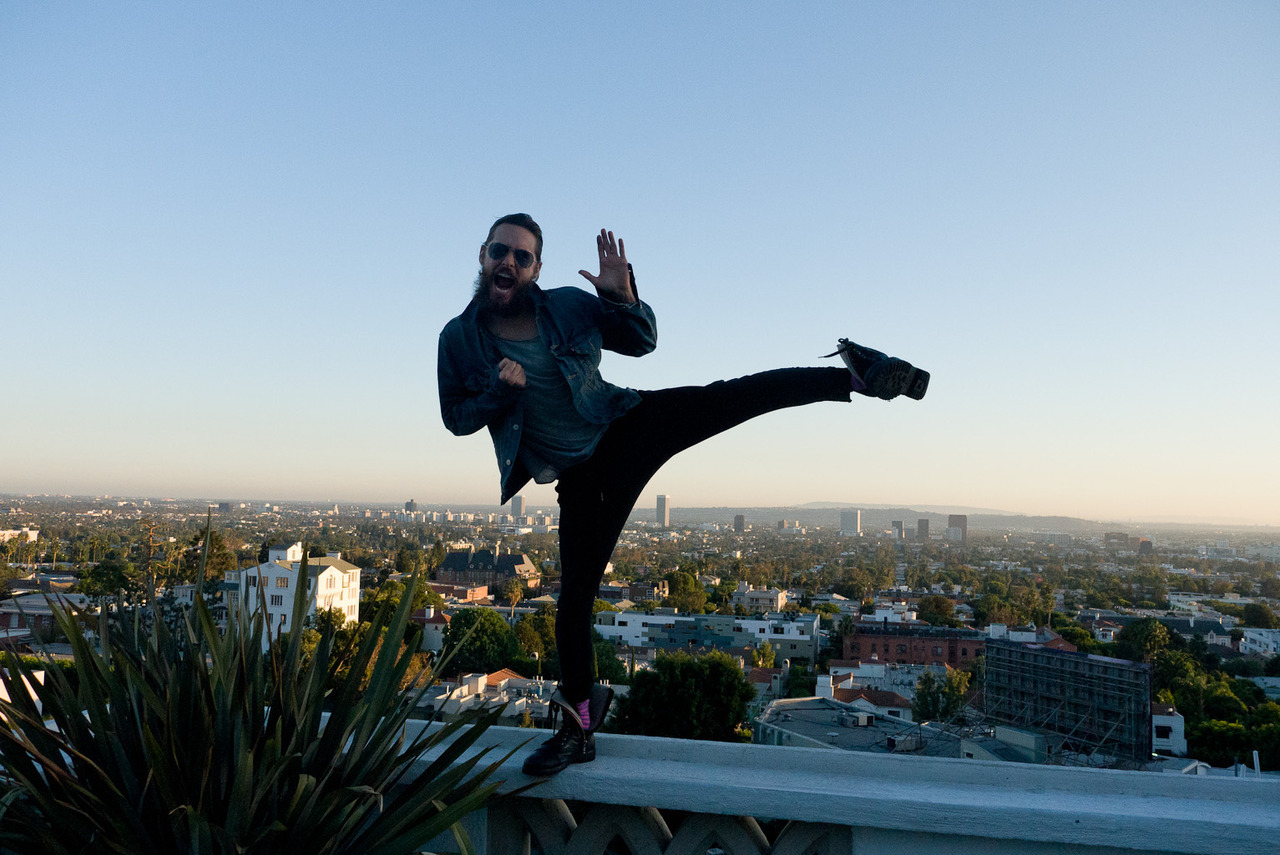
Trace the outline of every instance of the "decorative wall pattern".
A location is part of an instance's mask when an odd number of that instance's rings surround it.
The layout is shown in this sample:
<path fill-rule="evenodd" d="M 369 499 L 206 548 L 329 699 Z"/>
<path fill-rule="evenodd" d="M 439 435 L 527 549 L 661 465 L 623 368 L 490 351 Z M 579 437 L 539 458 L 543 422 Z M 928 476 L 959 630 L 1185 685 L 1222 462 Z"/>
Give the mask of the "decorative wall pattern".
<path fill-rule="evenodd" d="M 761 824 L 756 818 L 666 811 L 646 807 L 568 802 L 558 799 L 524 799 L 517 799 L 489 812 L 489 851 L 525 855 L 709 855 L 848 855 L 851 850 L 849 827 L 795 822 Z"/>

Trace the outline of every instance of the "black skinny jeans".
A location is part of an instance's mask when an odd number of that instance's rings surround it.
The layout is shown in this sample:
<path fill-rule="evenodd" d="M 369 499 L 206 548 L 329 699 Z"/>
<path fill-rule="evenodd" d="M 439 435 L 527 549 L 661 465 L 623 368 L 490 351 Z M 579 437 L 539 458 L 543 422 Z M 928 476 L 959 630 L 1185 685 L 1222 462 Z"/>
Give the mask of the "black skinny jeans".
<path fill-rule="evenodd" d="M 592 682 L 593 652 L 591 638 L 594 605 L 605 569 L 632 509 L 652 475 L 675 454 L 753 417 L 784 408 L 822 401 L 849 401 L 851 390 L 850 373 L 844 368 L 788 368 L 769 371 L 699 387 L 695 386 L 640 392 L 642 401 L 609 425 L 589 460 L 562 471 L 556 488 L 560 509 L 561 592 L 557 607 L 556 634 L 564 697 L 575 704 L 589 697 Z"/>

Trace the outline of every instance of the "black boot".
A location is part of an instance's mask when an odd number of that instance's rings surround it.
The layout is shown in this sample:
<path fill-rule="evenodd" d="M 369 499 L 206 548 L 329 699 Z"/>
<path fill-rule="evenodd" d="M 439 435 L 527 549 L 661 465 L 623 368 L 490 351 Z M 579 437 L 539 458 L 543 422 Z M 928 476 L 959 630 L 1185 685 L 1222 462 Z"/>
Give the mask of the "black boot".
<path fill-rule="evenodd" d="M 590 696 L 590 726 L 585 728 L 574 704 L 566 700 L 559 687 L 553 695 L 550 702 L 552 722 L 557 715 L 563 716 L 563 724 L 559 731 L 531 754 L 522 767 L 525 775 L 546 776 L 558 773 L 573 763 L 589 762 L 595 759 L 594 734 L 603 723 L 614 696 L 612 687 L 594 684 Z"/>
<path fill-rule="evenodd" d="M 533 776 L 549 776 L 559 773 L 573 763 L 589 762 L 595 759 L 594 735 L 584 731 L 578 722 L 573 718 L 566 716 L 563 724 L 558 732 L 535 750 L 524 762 L 522 770 L 525 774 Z"/>
<path fill-rule="evenodd" d="M 930 374 L 906 361 L 855 343 L 846 338 L 840 338 L 836 351 L 826 356 L 840 356 L 856 380 L 855 391 L 870 397 L 876 397 L 886 400 L 902 395 L 919 400 L 925 396 L 929 384 Z"/>

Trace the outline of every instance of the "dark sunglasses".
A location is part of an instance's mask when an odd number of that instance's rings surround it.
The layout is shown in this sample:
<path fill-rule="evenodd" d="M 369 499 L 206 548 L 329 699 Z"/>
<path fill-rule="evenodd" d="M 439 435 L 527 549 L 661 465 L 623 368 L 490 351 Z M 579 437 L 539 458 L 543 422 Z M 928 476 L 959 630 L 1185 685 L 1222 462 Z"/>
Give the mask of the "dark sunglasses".
<path fill-rule="evenodd" d="M 504 260 L 509 253 L 514 254 L 514 259 L 519 268 L 526 269 L 532 266 L 536 260 L 534 254 L 526 250 L 513 248 L 501 242 L 492 242 L 486 245 L 488 257 L 494 261 Z"/>

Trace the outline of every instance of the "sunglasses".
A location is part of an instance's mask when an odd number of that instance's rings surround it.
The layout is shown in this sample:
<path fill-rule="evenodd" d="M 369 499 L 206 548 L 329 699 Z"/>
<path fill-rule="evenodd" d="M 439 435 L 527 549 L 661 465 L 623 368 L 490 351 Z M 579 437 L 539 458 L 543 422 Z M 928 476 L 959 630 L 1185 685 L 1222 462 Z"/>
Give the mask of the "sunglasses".
<path fill-rule="evenodd" d="M 504 260 L 509 253 L 514 254 L 514 259 L 519 268 L 526 269 L 532 266 L 536 260 L 534 254 L 527 250 L 515 249 L 501 242 L 492 242 L 486 245 L 488 258 L 494 261 Z"/>

